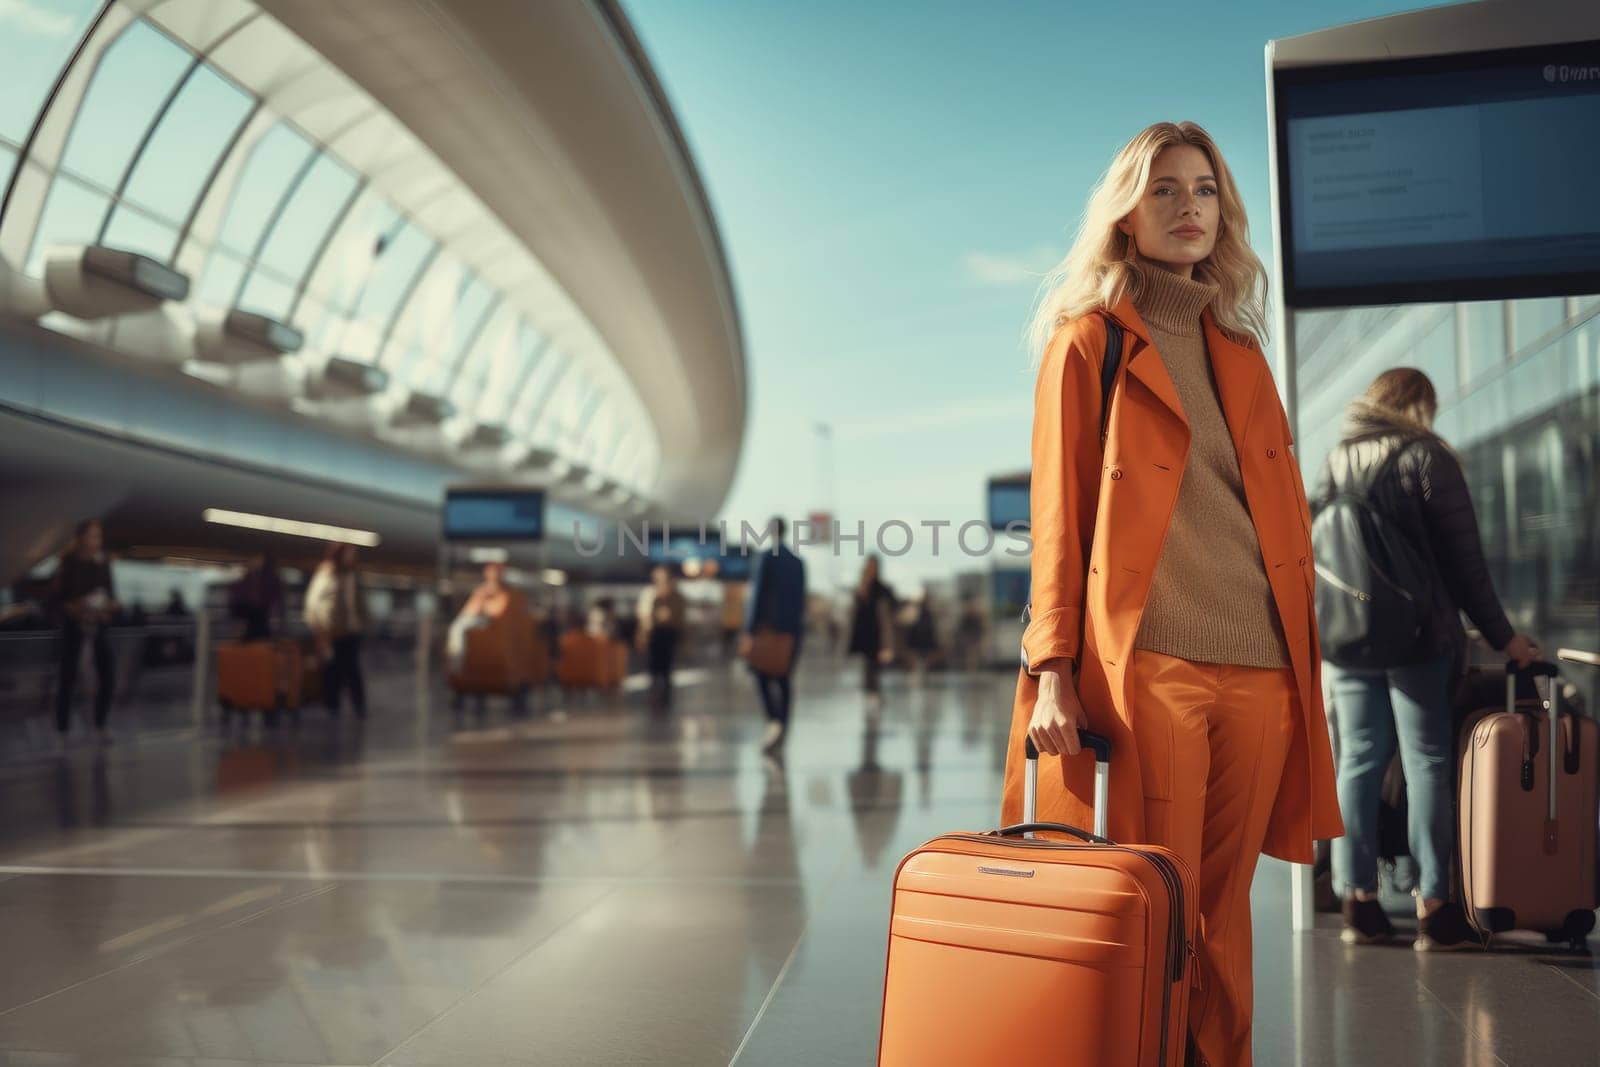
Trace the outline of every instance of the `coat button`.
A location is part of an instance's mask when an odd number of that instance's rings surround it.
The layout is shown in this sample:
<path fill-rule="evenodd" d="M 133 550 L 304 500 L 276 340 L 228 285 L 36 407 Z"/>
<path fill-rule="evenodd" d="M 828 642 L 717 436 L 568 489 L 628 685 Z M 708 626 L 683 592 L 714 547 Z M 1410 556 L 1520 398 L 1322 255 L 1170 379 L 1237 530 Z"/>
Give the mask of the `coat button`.
<path fill-rule="evenodd" d="M 1120 468 L 1113 468 L 1110 474 L 1111 480 L 1120 480 L 1122 477 L 1122 472 Z"/>
<path fill-rule="evenodd" d="M 1269 459 L 1275 459 L 1278 451 L 1274 448 L 1269 448 L 1267 451 L 1267 455 Z"/>
<path fill-rule="evenodd" d="M 1306 566 L 1307 562 L 1307 557 L 1299 557 L 1298 565 L 1302 567 Z"/>

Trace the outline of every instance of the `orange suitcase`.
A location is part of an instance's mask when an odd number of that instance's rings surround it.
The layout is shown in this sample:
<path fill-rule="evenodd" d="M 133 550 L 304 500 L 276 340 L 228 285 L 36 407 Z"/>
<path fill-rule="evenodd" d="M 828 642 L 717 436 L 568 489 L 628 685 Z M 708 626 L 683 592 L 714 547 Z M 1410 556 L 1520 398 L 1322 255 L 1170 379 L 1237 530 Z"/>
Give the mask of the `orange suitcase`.
<path fill-rule="evenodd" d="M 217 698 L 224 711 L 247 710 L 270 712 L 298 707 L 302 698 L 300 681 L 302 674 L 298 644 L 287 641 L 222 642 L 216 648 L 216 676 Z"/>
<path fill-rule="evenodd" d="M 560 641 L 557 668 L 557 679 L 562 686 L 568 688 L 585 688 L 598 687 L 603 684 L 605 672 L 604 655 L 606 650 L 604 640 L 577 629 L 562 634 Z"/>
<path fill-rule="evenodd" d="M 614 689 L 621 686 L 627 675 L 629 652 L 628 646 L 620 640 L 614 640 L 604 649 L 604 687 Z"/>
<path fill-rule="evenodd" d="M 1479 719 L 1463 744 L 1459 808 L 1462 882 L 1466 910 L 1475 927 L 1486 936 L 1515 929 L 1534 930 L 1581 948 L 1595 924 L 1600 895 L 1597 874 L 1597 821 L 1600 817 L 1600 727 L 1593 719 L 1561 711 L 1559 672 L 1553 663 L 1536 663 L 1527 670 L 1533 679 L 1548 679 L 1548 695 L 1531 704 L 1518 701 L 1516 666 L 1507 666 L 1507 710 Z"/>
<path fill-rule="evenodd" d="M 1095 834 L 1064 825 L 1035 823 L 1038 752 L 1028 743 L 1024 824 L 984 833 L 952 833 L 936 838 L 905 857 L 895 875 L 878 1063 L 887 1067 L 918 1065 L 1128 1067 L 1174 1067 L 1184 1062 L 1199 894 L 1194 876 L 1177 854 L 1158 846 L 1119 846 L 1104 838 L 1110 745 L 1104 738 L 1084 733 L 1084 743 L 1096 756 Z M 1067 841 L 1036 838 L 1036 832 L 1067 835 Z"/>
<path fill-rule="evenodd" d="M 459 669 L 451 674 L 449 684 L 456 693 L 515 695 L 524 691 L 534 682 L 529 651 L 534 643 L 514 621 L 500 619 L 489 625 L 468 630 L 465 634 L 463 657 Z"/>

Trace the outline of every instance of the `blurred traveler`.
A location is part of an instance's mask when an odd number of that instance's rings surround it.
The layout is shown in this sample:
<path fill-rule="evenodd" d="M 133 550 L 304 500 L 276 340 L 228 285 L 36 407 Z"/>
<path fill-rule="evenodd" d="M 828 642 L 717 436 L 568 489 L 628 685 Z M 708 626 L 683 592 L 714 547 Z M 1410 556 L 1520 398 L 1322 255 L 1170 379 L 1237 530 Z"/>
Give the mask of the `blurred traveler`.
<path fill-rule="evenodd" d="M 912 605 L 910 625 L 907 632 L 906 647 L 913 657 L 918 675 L 924 674 L 939 648 L 936 622 L 928 592 L 925 588 L 918 594 Z"/>
<path fill-rule="evenodd" d="M 637 647 L 648 654 L 652 698 L 666 708 L 672 704 L 672 670 L 677 647 L 687 616 L 687 603 L 668 567 L 659 565 L 652 570 L 652 583 L 640 596 L 637 609 L 639 624 Z"/>
<path fill-rule="evenodd" d="M 982 664 L 987 636 L 987 624 L 976 596 L 967 596 L 963 602 L 963 606 L 957 622 L 954 638 L 954 651 L 963 670 L 973 671 Z"/>
<path fill-rule="evenodd" d="M 786 525 L 783 519 L 774 517 L 769 526 L 769 535 L 776 543 L 755 557 L 750 592 L 739 652 L 751 668 L 768 722 L 762 746 L 771 750 L 782 744 L 787 734 L 792 700 L 792 673 L 798 660 L 803 636 L 806 595 L 805 564 L 784 543 Z"/>
<path fill-rule="evenodd" d="M 275 622 L 280 632 L 284 625 L 284 600 L 282 584 L 275 558 L 270 553 L 253 558 L 250 568 L 229 589 L 229 612 L 233 617 L 242 621 L 244 628 L 241 641 L 266 640 L 270 638 Z"/>
<path fill-rule="evenodd" d="M 744 581 L 727 581 L 722 584 L 721 627 L 724 658 L 730 662 L 734 660 L 745 612 L 748 583 Z"/>
<path fill-rule="evenodd" d="M 506 565 L 499 562 L 490 562 L 483 567 L 482 579 L 469 596 L 460 613 L 464 616 L 481 616 L 492 620 L 506 617 L 511 614 L 527 614 L 529 610 L 526 597 L 521 591 L 505 583 Z"/>
<path fill-rule="evenodd" d="M 870 555 L 865 562 L 854 595 L 848 653 L 863 656 L 863 691 L 871 707 L 881 704 L 880 668 L 893 662 L 895 642 L 894 611 L 895 598 L 889 586 L 880 579 L 880 561 L 878 556 Z"/>
<path fill-rule="evenodd" d="M 465 635 L 468 630 L 489 626 L 499 619 L 515 616 L 531 619 L 525 595 L 519 590 L 505 584 L 505 563 L 489 562 L 483 567 L 482 580 L 474 588 L 451 624 L 446 637 L 447 656 L 453 670 L 459 669 L 465 652 Z"/>
<path fill-rule="evenodd" d="M 460 711 L 465 695 L 475 695 L 480 717 L 485 713 L 485 696 L 492 693 L 510 697 L 514 715 L 525 714 L 530 693 L 547 678 L 551 659 L 539 630 L 540 621 L 524 592 L 506 582 L 507 568 L 503 562 L 489 562 L 484 566 L 482 581 L 474 588 L 451 623 L 445 639 L 453 710 Z"/>
<path fill-rule="evenodd" d="M 60 558 L 51 583 L 51 600 L 57 605 L 61 618 L 58 652 L 59 675 L 56 696 L 56 723 L 58 733 L 63 739 L 69 730 L 71 709 L 79 664 L 85 644 L 91 648 L 96 677 L 94 724 L 99 742 L 109 742 L 107 726 L 114 685 L 114 660 L 106 628 L 118 612 L 109 558 L 105 554 L 103 529 L 99 521 L 90 518 L 77 525 L 74 540 Z"/>
<path fill-rule="evenodd" d="M 1253 995 L 1250 889 L 1262 851 L 1299 863 L 1311 862 L 1314 841 L 1341 832 L 1313 632 L 1308 512 L 1283 410 L 1262 349 L 1266 272 L 1250 245 L 1244 202 L 1219 149 L 1203 128 L 1187 122 L 1152 124 L 1121 149 L 1091 196 L 1077 237 L 1041 302 L 1031 330 L 1040 354 L 1032 435 L 1032 599 L 1006 768 L 1003 822 L 1021 816 L 1027 738 L 1049 757 L 1039 763 L 1037 819 L 1088 827 L 1093 811 L 1092 761 L 1078 756 L 1080 727 L 1109 736 L 1115 754 L 1107 813 L 1113 840 L 1173 848 L 1198 876 L 1201 919 L 1189 1024 L 1194 1064 L 1248 1067 L 1252 1057 Z"/>
<path fill-rule="evenodd" d="M 1422 370 L 1398 368 L 1384 372 L 1346 411 L 1342 441 L 1328 457 L 1315 500 L 1319 617 L 1339 740 L 1338 788 L 1347 835 L 1333 844 L 1333 882 L 1345 892 L 1343 939 L 1352 944 L 1387 940 L 1394 930 L 1378 901 L 1377 859 L 1381 789 L 1397 745 L 1407 785 L 1409 843 L 1419 867 L 1417 949 L 1442 949 L 1478 943 L 1459 904 L 1449 902 L 1456 835 L 1454 808 L 1455 725 L 1451 692 L 1466 640 L 1459 616 L 1464 610 L 1491 646 L 1525 667 L 1538 647 L 1514 631 L 1496 595 L 1486 563 L 1468 487 L 1454 451 L 1431 430 L 1437 410 L 1436 390 Z M 1381 584 L 1355 577 L 1375 560 L 1385 560 Z M 1414 618 L 1396 633 L 1380 633 L 1414 606 Z M 1354 590 L 1352 582 L 1374 586 L 1376 594 Z M 1396 604 L 1381 601 L 1392 589 Z"/>
<path fill-rule="evenodd" d="M 169 598 L 161 613 L 162 615 L 173 618 L 185 618 L 190 615 L 190 611 L 180 589 L 172 587 L 169 591 Z"/>
<path fill-rule="evenodd" d="M 366 699 L 360 659 L 360 646 L 365 623 L 365 609 L 355 572 L 356 550 L 354 545 L 334 543 L 328 546 L 323 559 L 314 572 L 305 595 L 304 618 L 315 639 L 319 654 L 326 664 L 323 689 L 326 706 L 335 717 L 340 713 L 343 692 L 348 689 L 353 709 L 359 719 L 366 718 Z"/>
<path fill-rule="evenodd" d="M 592 636 L 609 640 L 614 639 L 617 633 L 617 623 L 614 602 L 609 596 L 597 599 L 590 607 L 585 616 L 584 629 Z"/>

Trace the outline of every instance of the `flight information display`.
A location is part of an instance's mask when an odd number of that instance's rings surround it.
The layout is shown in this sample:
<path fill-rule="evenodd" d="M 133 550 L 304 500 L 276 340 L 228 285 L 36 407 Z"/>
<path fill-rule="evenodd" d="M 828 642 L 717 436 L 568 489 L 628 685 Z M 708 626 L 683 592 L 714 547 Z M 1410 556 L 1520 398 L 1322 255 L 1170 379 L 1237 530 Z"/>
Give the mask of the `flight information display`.
<path fill-rule="evenodd" d="M 545 501 L 543 491 L 531 489 L 452 489 L 447 491 L 443 516 L 443 537 L 450 541 L 538 541 L 544 538 Z"/>
<path fill-rule="evenodd" d="M 673 531 L 670 538 L 664 538 L 659 530 L 652 531 L 648 547 L 648 557 L 651 562 L 681 567 L 684 563 L 692 560 L 706 567 L 702 574 L 728 581 L 742 581 L 751 578 L 753 566 L 753 553 L 747 552 L 737 546 L 730 548 L 724 545 L 720 532 L 708 530 L 703 538 L 698 526 L 688 531 Z"/>
<path fill-rule="evenodd" d="M 988 484 L 988 520 L 992 529 L 1004 529 L 1013 522 L 1030 523 L 1030 484 L 1027 480 L 993 479 Z"/>
<path fill-rule="evenodd" d="M 1600 157 L 1600 41 L 1574 44 L 1274 72 L 1286 301 L 1293 308 L 1575 295 L 1600 291 L 1600 200 L 1592 188 Z"/>

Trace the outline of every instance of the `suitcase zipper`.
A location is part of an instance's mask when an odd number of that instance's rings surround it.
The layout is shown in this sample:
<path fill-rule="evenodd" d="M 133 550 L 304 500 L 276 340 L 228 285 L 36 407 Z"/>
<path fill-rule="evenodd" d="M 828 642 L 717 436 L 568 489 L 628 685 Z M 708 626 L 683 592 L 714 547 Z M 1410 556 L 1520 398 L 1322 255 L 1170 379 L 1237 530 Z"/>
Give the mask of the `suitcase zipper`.
<path fill-rule="evenodd" d="M 1163 1005 L 1160 1063 L 1166 1063 L 1170 1028 L 1172 987 L 1183 978 L 1189 949 L 1186 929 L 1184 896 L 1181 877 L 1172 861 L 1161 855 L 1113 845 L 1082 844 L 1078 845 L 1036 840 L 1022 840 L 989 834 L 946 834 L 946 839 L 976 841 L 987 844 L 998 842 L 1014 847 L 1060 850 L 1110 850 L 1142 856 L 1154 866 L 1166 886 L 1175 904 L 1171 929 L 1168 975 L 1169 980 L 1163 984 Z"/>

